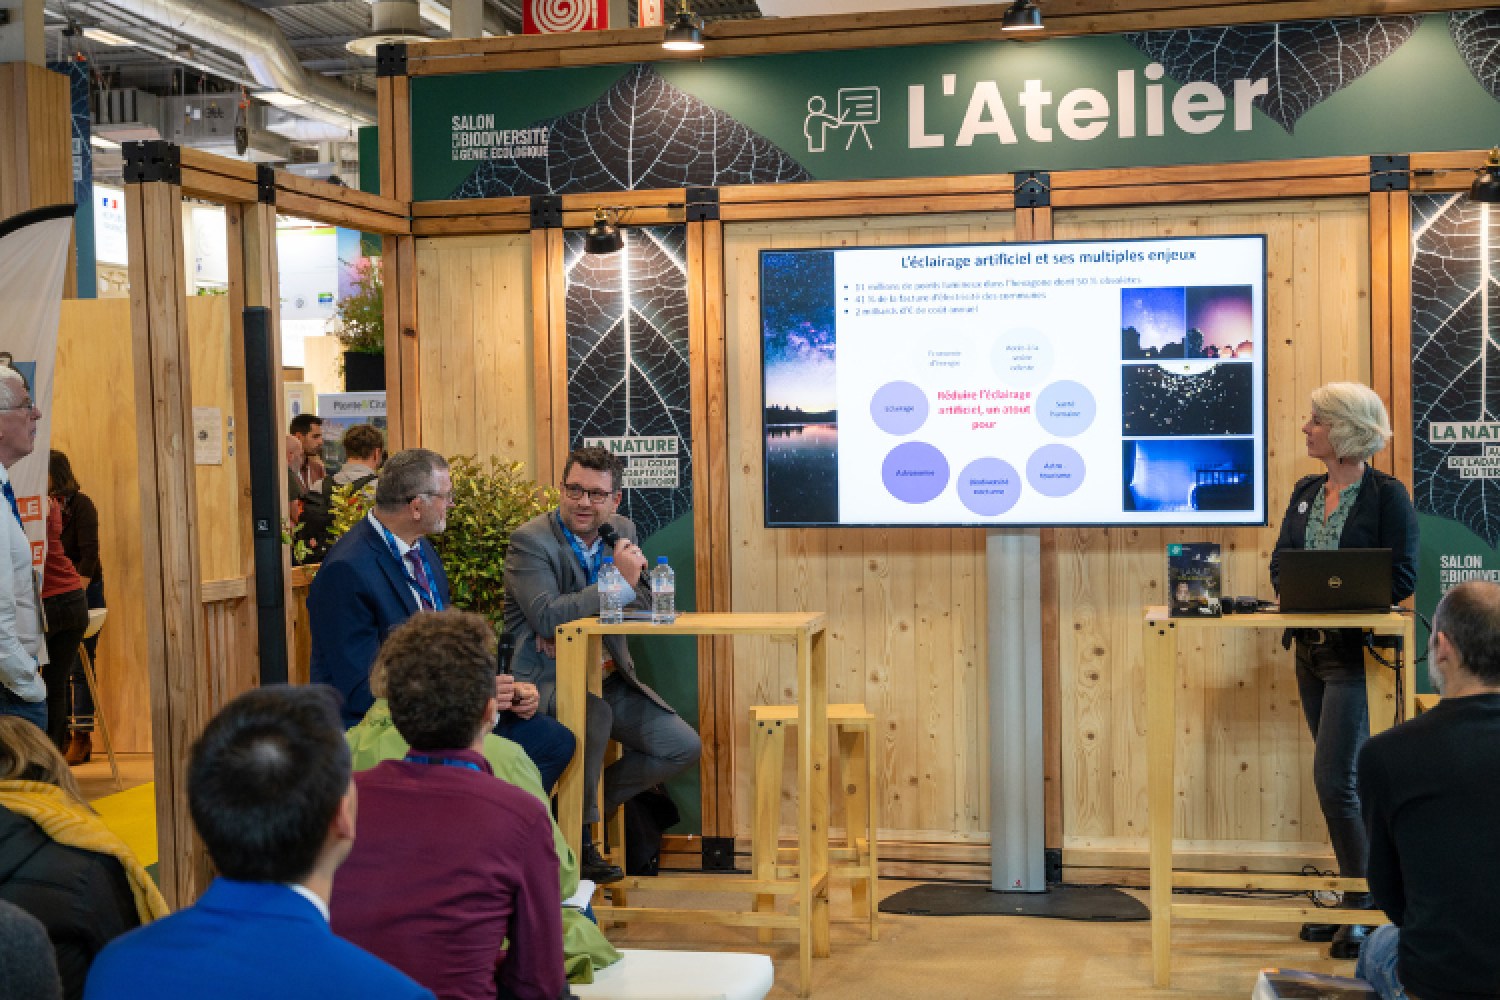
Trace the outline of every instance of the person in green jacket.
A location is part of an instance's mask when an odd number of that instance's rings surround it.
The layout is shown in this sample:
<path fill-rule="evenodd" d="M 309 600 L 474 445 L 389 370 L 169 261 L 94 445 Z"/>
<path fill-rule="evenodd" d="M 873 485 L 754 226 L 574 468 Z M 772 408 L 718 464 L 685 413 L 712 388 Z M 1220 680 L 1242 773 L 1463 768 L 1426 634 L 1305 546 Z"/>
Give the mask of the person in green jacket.
<path fill-rule="evenodd" d="M 370 679 L 370 686 L 376 700 L 362 720 L 346 733 L 354 771 L 367 770 L 386 760 L 402 759 L 410 749 L 392 721 L 387 700 L 383 671 L 378 665 Z M 591 919 L 580 910 L 565 906 L 563 910 L 564 952 L 569 983 L 592 983 L 594 971 L 614 964 L 622 957 Z M 496 777 L 532 794 L 551 812 L 550 800 L 543 787 L 540 772 L 518 744 L 493 734 L 484 737 L 483 755 L 490 764 Z M 552 826 L 554 846 L 559 862 L 561 896 L 565 901 L 577 893 L 579 886 L 578 861 L 553 820 Z"/>

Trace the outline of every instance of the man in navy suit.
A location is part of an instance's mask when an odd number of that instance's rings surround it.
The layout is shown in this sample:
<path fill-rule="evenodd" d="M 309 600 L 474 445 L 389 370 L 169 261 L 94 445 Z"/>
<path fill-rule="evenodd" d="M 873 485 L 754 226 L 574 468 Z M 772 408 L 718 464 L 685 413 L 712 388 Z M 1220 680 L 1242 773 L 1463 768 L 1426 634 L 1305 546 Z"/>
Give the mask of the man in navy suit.
<path fill-rule="evenodd" d="M 380 471 L 373 510 L 334 544 L 315 576 L 308 595 L 312 682 L 331 684 L 342 695 L 341 714 L 346 728 L 359 724 L 375 701 L 369 687 L 369 674 L 380 647 L 391 630 L 421 610 L 444 610 L 450 606 L 448 580 L 441 560 L 427 536 L 443 532 L 454 492 L 447 462 L 433 451 L 416 447 L 393 454 Z M 535 684 L 517 683 L 506 674 L 497 680 L 497 698 L 503 711 L 502 735 L 520 745 L 540 770 L 545 788 L 551 789 L 572 757 L 577 743 L 571 732 L 550 716 L 539 712 L 540 698 Z"/>
<path fill-rule="evenodd" d="M 332 692 L 328 688 L 282 686 L 251 690 L 232 701 L 212 720 L 192 749 L 187 785 L 192 819 L 220 874 L 196 904 L 112 941 L 90 967 L 85 1000 L 259 1000 L 432 999 L 432 994 L 395 968 L 331 932 L 328 905 L 335 873 L 354 845 L 357 794 Z"/>

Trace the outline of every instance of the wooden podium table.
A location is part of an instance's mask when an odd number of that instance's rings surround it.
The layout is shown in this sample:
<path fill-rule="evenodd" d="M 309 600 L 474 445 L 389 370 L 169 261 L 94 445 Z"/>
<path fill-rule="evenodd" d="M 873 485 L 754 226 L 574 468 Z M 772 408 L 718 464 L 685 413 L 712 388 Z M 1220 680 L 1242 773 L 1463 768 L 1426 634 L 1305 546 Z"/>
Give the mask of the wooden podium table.
<path fill-rule="evenodd" d="M 1297 614 L 1263 613 L 1207 618 L 1172 618 L 1165 607 L 1146 608 L 1144 649 L 1147 680 L 1148 812 L 1150 855 L 1150 897 L 1154 986 L 1162 988 L 1170 985 L 1171 918 L 1372 924 L 1388 922 L 1380 911 L 1321 908 L 1309 905 L 1272 906 L 1238 903 L 1173 903 L 1173 888 L 1366 891 L 1365 879 L 1221 872 L 1175 872 L 1173 866 L 1173 831 L 1176 667 L 1179 636 L 1185 629 L 1214 629 L 1357 628 L 1403 639 L 1401 718 L 1414 715 L 1415 617 L 1409 614 Z M 1370 732 L 1374 734 L 1392 726 L 1396 710 L 1396 673 L 1366 655 Z M 1389 661 L 1395 654 L 1382 652 Z"/>
<path fill-rule="evenodd" d="M 569 845 L 577 852 L 581 845 L 583 807 L 586 694 L 602 692 L 602 635 L 665 636 L 669 635 L 768 636 L 792 640 L 796 644 L 798 708 L 797 806 L 799 846 L 796 881 L 725 876 L 660 876 L 638 880 L 627 878 L 609 889 L 652 888 L 675 891 L 743 892 L 758 895 L 794 895 L 798 903 L 797 915 L 770 912 L 596 907 L 596 914 L 624 923 L 635 920 L 796 928 L 800 937 L 800 996 L 809 995 L 812 957 L 827 957 L 830 949 L 828 890 L 829 758 L 827 713 L 826 616 L 822 613 L 681 613 L 670 626 L 634 621 L 604 626 L 596 617 L 567 623 L 556 630 L 557 660 L 556 708 L 558 720 L 576 735 L 578 750 L 558 783 L 558 822 Z"/>

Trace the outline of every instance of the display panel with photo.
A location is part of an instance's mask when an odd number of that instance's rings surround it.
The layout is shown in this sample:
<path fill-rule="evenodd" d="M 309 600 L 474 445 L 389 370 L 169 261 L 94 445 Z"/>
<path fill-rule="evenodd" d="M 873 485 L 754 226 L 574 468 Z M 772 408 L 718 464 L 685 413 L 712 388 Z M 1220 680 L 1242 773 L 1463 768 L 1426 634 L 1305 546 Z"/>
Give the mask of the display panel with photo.
<path fill-rule="evenodd" d="M 1254 366 L 1248 363 L 1183 362 L 1174 364 L 1139 364 L 1122 366 L 1122 434 L 1128 437 L 1220 435 L 1251 435 L 1254 430 Z"/>

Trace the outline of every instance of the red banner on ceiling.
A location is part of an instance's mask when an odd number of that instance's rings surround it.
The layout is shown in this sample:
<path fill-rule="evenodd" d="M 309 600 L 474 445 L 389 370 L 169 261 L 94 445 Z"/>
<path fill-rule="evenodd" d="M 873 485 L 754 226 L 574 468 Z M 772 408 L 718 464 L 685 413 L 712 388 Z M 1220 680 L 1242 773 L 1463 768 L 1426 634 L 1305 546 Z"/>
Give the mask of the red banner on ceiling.
<path fill-rule="evenodd" d="M 607 0 L 525 0 L 523 15 L 523 34 L 559 33 L 592 30 L 605 30 L 609 28 Z"/>

